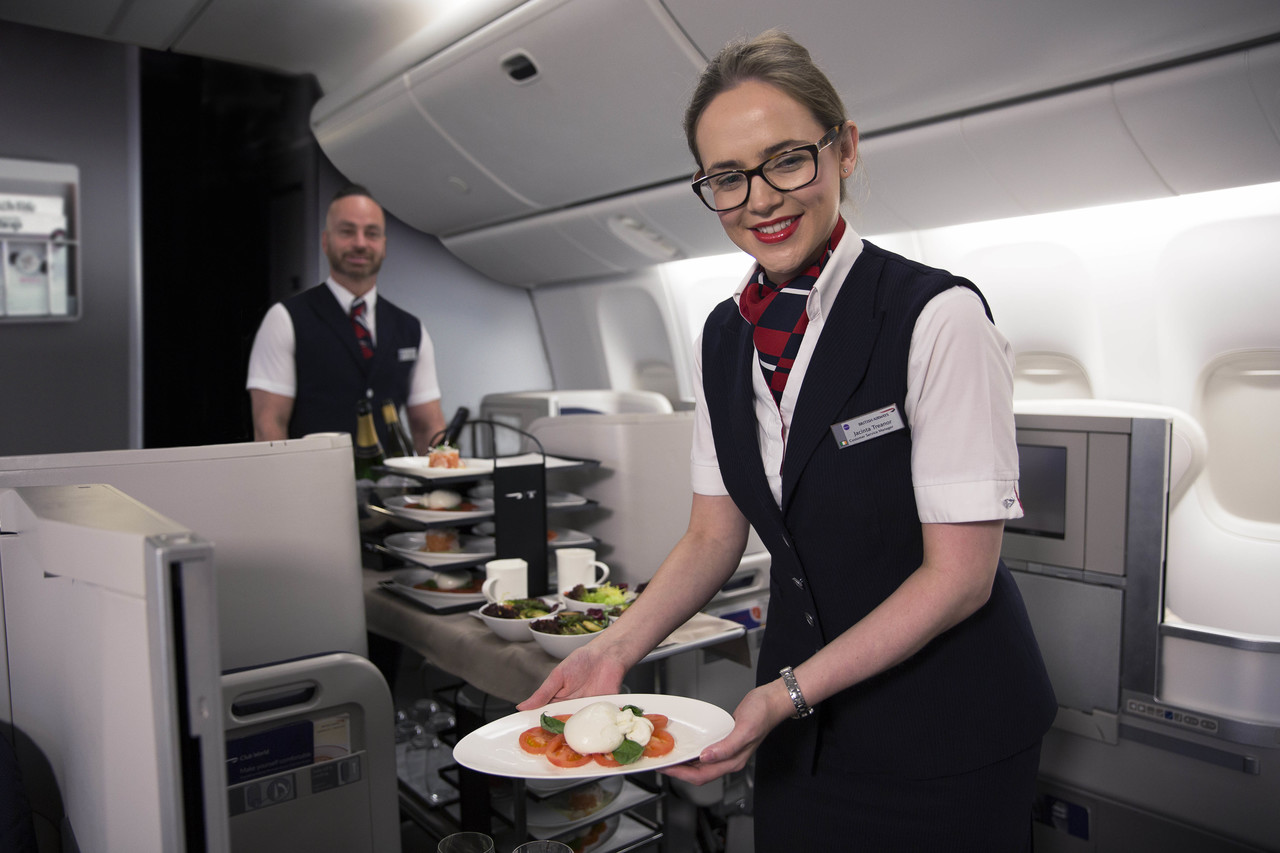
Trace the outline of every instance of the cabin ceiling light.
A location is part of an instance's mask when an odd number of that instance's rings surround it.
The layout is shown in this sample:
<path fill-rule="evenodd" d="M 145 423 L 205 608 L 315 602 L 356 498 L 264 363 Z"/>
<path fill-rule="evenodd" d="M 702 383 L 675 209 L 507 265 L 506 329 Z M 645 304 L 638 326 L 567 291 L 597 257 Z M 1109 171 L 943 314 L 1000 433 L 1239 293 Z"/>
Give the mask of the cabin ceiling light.
<path fill-rule="evenodd" d="M 635 218 L 627 215 L 612 215 L 607 222 L 611 232 L 634 249 L 657 261 L 671 261 L 683 257 L 682 251 L 666 237 L 656 230 Z"/>

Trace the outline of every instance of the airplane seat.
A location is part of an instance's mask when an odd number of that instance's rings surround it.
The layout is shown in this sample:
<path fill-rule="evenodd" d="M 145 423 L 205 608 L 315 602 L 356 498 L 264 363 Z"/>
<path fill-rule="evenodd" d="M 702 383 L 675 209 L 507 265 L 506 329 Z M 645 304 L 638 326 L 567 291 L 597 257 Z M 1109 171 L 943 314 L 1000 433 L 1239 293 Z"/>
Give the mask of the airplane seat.
<path fill-rule="evenodd" d="M 1018 399 L 1015 391 L 1014 410 L 1016 414 L 1045 414 L 1064 415 L 1161 418 L 1170 420 L 1172 434 L 1170 468 L 1170 506 L 1175 505 L 1197 479 L 1206 465 L 1208 445 L 1204 430 L 1198 421 L 1188 413 L 1170 406 L 1126 401 L 1087 399 Z"/>
<path fill-rule="evenodd" d="M 400 851 L 400 835 L 393 701 L 384 677 L 368 659 L 349 653 L 330 653 L 223 673 L 222 696 L 227 752 L 227 775 L 231 849 L 242 852 L 340 850 L 346 853 Z"/>

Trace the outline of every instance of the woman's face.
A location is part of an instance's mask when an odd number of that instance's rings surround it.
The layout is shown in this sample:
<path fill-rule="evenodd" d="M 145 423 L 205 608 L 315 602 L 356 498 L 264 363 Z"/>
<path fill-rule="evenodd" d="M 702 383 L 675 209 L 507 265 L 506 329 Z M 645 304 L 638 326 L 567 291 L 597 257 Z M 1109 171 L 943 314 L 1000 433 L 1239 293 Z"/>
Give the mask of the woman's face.
<path fill-rule="evenodd" d="M 789 192 L 778 191 L 758 176 L 753 177 L 747 202 L 740 207 L 717 214 L 726 233 L 739 248 L 756 258 L 774 283 L 783 283 L 806 269 L 819 257 L 838 218 L 842 170 L 853 168 L 856 151 L 856 130 L 850 122 L 835 143 L 819 153 L 817 178 L 811 184 Z M 703 172 L 708 175 L 731 169 L 752 169 L 771 156 L 791 148 L 817 142 L 830 128 L 822 127 L 807 108 L 771 84 L 748 80 L 714 98 L 702 114 L 695 129 L 695 140 L 703 165 Z"/>

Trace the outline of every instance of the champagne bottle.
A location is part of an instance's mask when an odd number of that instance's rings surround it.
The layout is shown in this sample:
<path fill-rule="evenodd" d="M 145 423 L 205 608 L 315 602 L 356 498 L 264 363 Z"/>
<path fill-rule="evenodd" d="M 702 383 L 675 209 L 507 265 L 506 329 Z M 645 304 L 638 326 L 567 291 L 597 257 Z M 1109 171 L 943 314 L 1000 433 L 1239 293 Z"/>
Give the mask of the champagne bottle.
<path fill-rule="evenodd" d="M 375 428 L 371 405 L 367 399 L 361 399 L 357 405 L 357 429 L 354 446 L 355 473 L 357 482 L 368 481 L 369 486 L 377 479 L 373 467 L 382 465 L 385 461 L 384 453 Z"/>
<path fill-rule="evenodd" d="M 466 424 L 469 414 L 469 410 L 465 407 L 459 407 L 454 416 L 446 428 L 441 443 L 457 447 L 461 432 Z"/>
<path fill-rule="evenodd" d="M 382 408 L 382 415 L 387 431 L 390 455 L 394 457 L 408 457 L 416 455 L 412 441 L 398 414 L 398 408 L 392 400 L 388 399 L 383 401 Z"/>

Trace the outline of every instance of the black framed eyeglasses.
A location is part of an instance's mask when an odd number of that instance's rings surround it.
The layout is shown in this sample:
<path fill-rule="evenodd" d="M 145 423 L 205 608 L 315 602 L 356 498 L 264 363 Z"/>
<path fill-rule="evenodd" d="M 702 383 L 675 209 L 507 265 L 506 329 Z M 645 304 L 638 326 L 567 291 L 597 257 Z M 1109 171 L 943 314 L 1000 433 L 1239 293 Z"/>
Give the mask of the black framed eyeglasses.
<path fill-rule="evenodd" d="M 842 125 L 835 125 L 817 142 L 796 147 L 772 156 L 753 169 L 724 171 L 700 178 L 695 177 L 692 182 L 692 190 L 711 211 L 722 212 L 740 207 L 747 202 L 753 177 L 759 176 L 778 192 L 790 192 L 811 184 L 818 175 L 818 154 L 833 143 L 839 135 Z"/>

